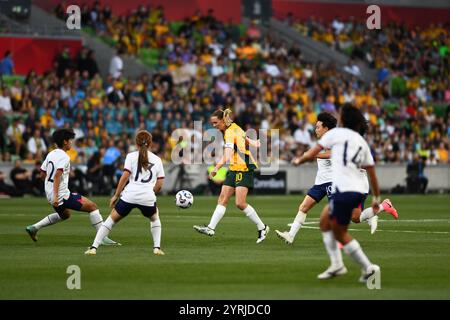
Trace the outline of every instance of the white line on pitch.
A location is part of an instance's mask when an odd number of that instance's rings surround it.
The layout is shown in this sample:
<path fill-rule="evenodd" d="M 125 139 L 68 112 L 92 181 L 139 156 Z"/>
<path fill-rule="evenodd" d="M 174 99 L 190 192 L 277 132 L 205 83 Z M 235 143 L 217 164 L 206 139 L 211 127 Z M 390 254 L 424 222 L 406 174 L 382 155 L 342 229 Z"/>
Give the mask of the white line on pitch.
<path fill-rule="evenodd" d="M 413 233 L 432 234 L 450 234 L 450 232 L 440 231 L 422 231 L 402 230 L 385 230 L 377 229 L 377 232 L 383 232 L 402 233 Z M 314 229 L 318 230 L 321 228 L 317 227 L 307 226 L 303 226 L 303 228 L 310 229 Z M 347 229 L 350 231 L 362 231 L 367 232 L 367 230 L 359 229 Z"/>

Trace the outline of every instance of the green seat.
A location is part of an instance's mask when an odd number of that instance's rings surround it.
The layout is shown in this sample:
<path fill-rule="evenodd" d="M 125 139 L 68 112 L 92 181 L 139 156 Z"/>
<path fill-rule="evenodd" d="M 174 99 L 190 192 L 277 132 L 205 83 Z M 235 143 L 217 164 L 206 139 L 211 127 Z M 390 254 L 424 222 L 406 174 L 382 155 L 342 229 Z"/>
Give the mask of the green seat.
<path fill-rule="evenodd" d="M 184 22 L 182 21 L 174 21 L 176 22 L 171 22 L 169 25 L 171 32 L 178 35 L 179 31 L 180 30 L 183 25 L 184 27 Z"/>
<path fill-rule="evenodd" d="M 445 115 L 447 109 L 447 105 L 445 104 L 434 104 L 433 107 L 434 114 L 438 117 L 439 117 L 443 118 Z"/>

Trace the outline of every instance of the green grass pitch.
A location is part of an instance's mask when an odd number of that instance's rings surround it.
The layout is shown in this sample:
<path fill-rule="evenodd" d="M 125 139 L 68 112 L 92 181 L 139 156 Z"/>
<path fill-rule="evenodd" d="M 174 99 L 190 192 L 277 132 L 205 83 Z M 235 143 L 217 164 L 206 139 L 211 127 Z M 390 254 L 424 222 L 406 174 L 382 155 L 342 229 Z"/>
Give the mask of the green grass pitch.
<path fill-rule="evenodd" d="M 175 207 L 173 197 L 160 197 L 158 201 L 163 229 L 162 247 L 167 256 L 159 257 L 153 255 L 148 221 L 135 210 L 114 228 L 110 237 L 123 243 L 122 247 L 100 247 L 96 256 L 84 256 L 84 252 L 91 243 L 95 234 L 86 213 L 73 212 L 71 220 L 40 230 L 38 243 L 32 242 L 25 231 L 25 226 L 34 223 L 52 211 L 44 198 L 0 199 L 0 299 L 348 299 L 450 299 L 450 199 L 449 195 L 435 196 L 391 196 L 392 201 L 400 213 L 400 221 L 395 221 L 386 214 L 380 216 L 379 231 L 371 236 L 367 224 L 351 225 L 353 235 L 358 239 L 371 261 L 381 266 L 381 290 L 370 290 L 358 282 L 359 268 L 344 255 L 344 260 L 349 271 L 348 275 L 327 281 L 318 281 L 315 276 L 328 266 L 328 260 L 317 225 L 318 215 L 325 202 L 320 204 L 310 212 L 306 227 L 300 231 L 293 246 L 287 246 L 276 237 L 274 229 L 285 230 L 296 214 L 298 205 L 303 196 L 250 196 L 249 201 L 272 230 L 265 242 L 259 245 L 255 243 L 257 235 L 255 226 L 232 204 L 212 238 L 197 233 L 191 228 L 195 224 L 207 223 L 215 206 L 216 198 L 196 196 L 194 206 L 186 211 Z M 69 265 L 78 265 L 81 269 L 81 290 L 68 290 L 65 284 L 69 275 L 65 272 Z M 109 213 L 107 198 L 95 198 L 105 219 Z"/>

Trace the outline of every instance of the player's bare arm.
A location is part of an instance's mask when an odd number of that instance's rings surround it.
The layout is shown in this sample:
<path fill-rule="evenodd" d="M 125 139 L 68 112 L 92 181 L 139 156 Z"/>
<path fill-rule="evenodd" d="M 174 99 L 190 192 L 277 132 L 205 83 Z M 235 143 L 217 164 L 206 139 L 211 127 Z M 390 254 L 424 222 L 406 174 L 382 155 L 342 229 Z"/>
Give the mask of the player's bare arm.
<path fill-rule="evenodd" d="M 372 166 L 364 168 L 367 172 L 371 186 L 373 195 L 372 204 L 373 211 L 374 210 L 379 210 L 380 198 L 380 191 L 378 181 L 375 170 L 375 166 Z"/>
<path fill-rule="evenodd" d="M 164 181 L 164 179 L 162 178 L 158 179 L 157 179 L 156 183 L 153 189 L 155 193 L 159 193 L 162 188 Z"/>
<path fill-rule="evenodd" d="M 115 193 L 110 200 L 110 207 L 112 208 L 114 207 L 122 192 L 129 178 L 130 174 L 130 172 L 126 170 L 125 170 L 122 175 L 120 179 L 117 187 Z"/>
<path fill-rule="evenodd" d="M 321 145 L 317 144 L 312 148 L 310 149 L 301 156 L 296 163 L 296 165 L 300 165 L 306 162 L 308 162 L 312 161 L 317 158 L 317 156 L 319 153 L 323 148 Z"/>
<path fill-rule="evenodd" d="M 230 161 L 233 155 L 233 150 L 230 148 L 226 148 L 225 147 L 224 154 L 209 175 L 210 180 L 211 179 L 216 175 L 218 170 L 225 164 Z"/>
<path fill-rule="evenodd" d="M 53 200 L 52 204 L 54 207 L 58 207 L 59 203 L 58 201 L 59 195 L 59 188 L 63 171 L 59 169 L 56 172 L 56 173 L 53 180 L 54 180 L 53 185 Z"/>

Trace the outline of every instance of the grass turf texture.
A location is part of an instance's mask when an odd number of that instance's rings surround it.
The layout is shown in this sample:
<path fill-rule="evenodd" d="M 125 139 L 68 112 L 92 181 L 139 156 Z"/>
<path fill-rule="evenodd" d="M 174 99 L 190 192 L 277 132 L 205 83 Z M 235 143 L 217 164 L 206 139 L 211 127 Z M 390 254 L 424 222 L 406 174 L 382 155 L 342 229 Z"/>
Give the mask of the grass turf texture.
<path fill-rule="evenodd" d="M 110 237 L 122 243 L 122 247 L 100 247 L 96 256 L 84 256 L 84 252 L 91 243 L 95 234 L 86 213 L 73 212 L 70 220 L 43 229 L 38 233 L 39 241 L 34 244 L 25 231 L 25 226 L 36 222 L 52 211 L 44 198 L 0 199 L 0 299 L 266 299 L 450 299 L 450 196 L 391 196 L 392 201 L 400 213 L 400 221 L 395 221 L 385 213 L 380 216 L 379 231 L 371 236 L 367 224 L 351 225 L 352 233 L 359 241 L 371 260 L 381 266 L 381 290 L 368 290 L 366 286 L 357 282 L 360 272 L 359 268 L 344 255 L 344 260 L 349 271 L 348 275 L 327 281 L 319 281 L 315 277 L 329 265 L 320 232 L 315 229 L 318 216 L 325 202 L 320 204 L 310 212 L 305 229 L 300 231 L 293 246 L 287 246 L 276 237 L 274 229 L 285 230 L 296 214 L 298 205 L 303 196 L 253 196 L 248 199 L 271 229 L 268 238 L 260 245 L 255 244 L 257 234 L 255 226 L 237 209 L 231 205 L 212 238 L 196 233 L 191 225 L 207 223 L 215 206 L 216 198 L 196 196 L 194 206 L 187 210 L 175 208 L 173 197 L 158 197 L 163 229 L 162 247 L 167 256 L 159 257 L 153 255 L 148 221 L 136 210 L 114 227 Z M 68 290 L 66 285 L 68 265 L 78 265 L 81 269 L 81 290 Z M 99 206 L 105 219 L 109 213 L 107 198 L 93 198 Z"/>

